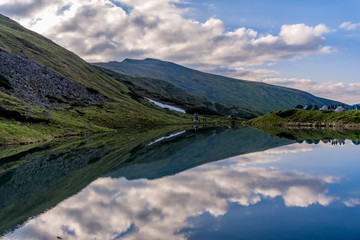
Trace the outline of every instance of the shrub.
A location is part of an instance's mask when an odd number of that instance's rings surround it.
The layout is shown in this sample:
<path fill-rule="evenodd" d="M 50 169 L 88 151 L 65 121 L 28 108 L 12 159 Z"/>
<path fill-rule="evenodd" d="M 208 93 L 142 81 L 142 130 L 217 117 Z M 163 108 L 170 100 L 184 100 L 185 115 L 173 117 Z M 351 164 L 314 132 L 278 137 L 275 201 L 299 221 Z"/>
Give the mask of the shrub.
<path fill-rule="evenodd" d="M 293 115 L 298 111 L 295 109 L 287 109 L 289 110 L 285 110 L 277 112 L 276 111 L 276 115 L 280 117 L 288 117 Z"/>

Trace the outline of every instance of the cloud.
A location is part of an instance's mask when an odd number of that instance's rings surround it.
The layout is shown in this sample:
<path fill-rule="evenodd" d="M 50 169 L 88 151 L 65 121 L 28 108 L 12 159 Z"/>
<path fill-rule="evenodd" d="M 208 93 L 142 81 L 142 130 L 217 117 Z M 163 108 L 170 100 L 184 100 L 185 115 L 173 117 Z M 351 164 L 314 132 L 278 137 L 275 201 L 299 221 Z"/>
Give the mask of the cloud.
<path fill-rule="evenodd" d="M 284 78 L 266 78 L 259 81 L 261 81 L 272 84 L 299 89 L 313 94 L 317 96 L 321 96 L 325 98 L 331 99 L 344 102 L 348 104 L 360 104 L 360 83 L 343 83 L 345 82 L 333 83 L 330 82 L 326 83 L 318 83 L 312 80 L 308 79 Z"/>
<path fill-rule="evenodd" d="M 349 104 L 360 104 L 360 83 L 349 83 L 339 82 L 335 83 L 329 82 L 320 83 L 312 80 L 313 79 L 295 78 L 283 78 L 279 77 L 280 73 L 272 70 L 257 68 L 242 67 L 232 68 L 232 69 L 223 68 L 212 70 L 214 71 L 235 78 L 253 81 L 257 81 L 275 85 L 298 89 L 303 91 L 308 92 L 316 96 L 319 96 L 330 99 L 343 102 Z"/>
<path fill-rule="evenodd" d="M 293 25 L 282 25 L 281 31 L 279 35 L 287 45 L 292 46 L 298 46 L 312 49 L 322 44 L 326 40 L 322 35 L 330 32 L 329 28 L 322 24 L 318 25 L 315 27 L 310 27 L 303 24 L 297 24 Z"/>
<path fill-rule="evenodd" d="M 321 97 L 344 102 L 348 104 L 360 104 L 360 83 L 354 83 L 336 82 L 338 83 L 328 82 L 320 83 L 315 81 L 311 79 L 297 78 L 283 78 L 279 77 L 280 73 L 276 71 L 272 70 L 258 68 L 240 67 L 230 69 L 224 68 L 213 69 L 209 71 L 219 72 L 221 74 L 235 78 L 253 81 L 257 81 L 275 85 L 298 89 L 303 91 L 308 92 L 316 96 L 321 96 Z"/>
<path fill-rule="evenodd" d="M 30 1 L 24 0 L 19 0 L 15 1 L 9 0 L 2 0 L 0 4 L 1 8 L 1 13 L 2 13 L 9 16 L 15 17 L 19 17 L 28 16 L 33 14 L 37 14 L 37 12 L 42 10 L 46 7 L 47 3 L 47 1 L 43 0 L 34 0 Z"/>
<path fill-rule="evenodd" d="M 349 207 L 354 207 L 358 205 L 360 205 L 360 199 L 354 198 L 350 198 L 350 199 L 343 201 L 346 206 Z"/>
<path fill-rule="evenodd" d="M 341 29 L 343 29 L 347 31 L 353 31 L 357 29 L 359 26 L 360 28 L 360 23 L 353 23 L 349 21 L 345 22 L 344 22 L 338 27 Z"/>
<path fill-rule="evenodd" d="M 177 62 L 181 64 L 194 65 L 201 63 L 205 65 L 214 67 L 229 66 L 233 67 L 259 65 L 269 62 L 274 62 L 284 59 L 295 58 L 314 53 L 326 53 L 330 46 L 325 46 L 325 39 L 324 35 L 330 32 L 329 28 L 322 24 L 313 27 L 303 24 L 283 25 L 278 35 L 261 34 L 254 30 L 241 27 L 228 32 L 225 25 L 220 19 L 212 18 L 202 22 L 185 17 L 188 12 L 187 3 L 181 0 L 171 1 L 167 0 L 147 1 L 133 0 L 90 0 L 86 1 L 74 0 L 57 0 L 45 2 L 40 0 L 13 0 L 0 3 L 0 11 L 13 17 L 24 25 L 48 37 L 89 61 L 121 60 L 128 57 L 138 58 L 153 57 Z M 18 12 L 9 11 L 19 5 Z"/>

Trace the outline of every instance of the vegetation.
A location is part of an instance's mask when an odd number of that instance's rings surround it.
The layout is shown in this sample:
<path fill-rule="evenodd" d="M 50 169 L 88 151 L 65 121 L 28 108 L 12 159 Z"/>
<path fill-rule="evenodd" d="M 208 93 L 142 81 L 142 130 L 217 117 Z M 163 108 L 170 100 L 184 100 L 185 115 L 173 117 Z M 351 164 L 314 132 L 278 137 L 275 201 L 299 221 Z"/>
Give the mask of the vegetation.
<path fill-rule="evenodd" d="M 144 77 L 144 76 L 156 79 L 160 79 L 168 82 L 183 90 L 187 93 L 201 98 L 211 102 L 220 103 L 228 106 L 226 115 L 232 114 L 243 117 L 243 112 L 237 112 L 237 108 L 255 114 L 259 115 L 268 113 L 272 111 L 293 107 L 298 104 L 304 105 L 309 104 L 324 105 L 337 104 L 338 102 L 316 97 L 308 93 L 299 90 L 276 86 L 258 82 L 240 80 L 212 74 L 205 73 L 181 66 L 170 62 L 166 62 L 154 59 L 136 60 L 127 59 L 122 62 L 95 63 L 95 65 L 101 67 L 123 74 L 134 76 Z"/>
<path fill-rule="evenodd" d="M 236 115 L 246 119 L 250 119 L 262 115 L 258 112 L 252 111 L 232 105 L 215 102 L 211 102 L 205 99 L 188 93 L 182 89 L 169 82 L 159 79 L 155 79 L 147 77 L 135 77 L 117 73 L 112 71 L 101 68 L 101 70 L 112 76 L 126 85 L 131 91 L 129 94 L 136 100 L 141 96 L 149 97 L 149 98 L 177 106 L 185 110 L 189 113 L 196 113 L 208 115 Z"/>
<path fill-rule="evenodd" d="M 49 140 L 55 137 L 78 135 L 100 132 L 112 132 L 120 128 L 147 128 L 163 125 L 185 125 L 192 124 L 192 115 L 179 113 L 167 109 L 163 109 L 154 105 L 146 100 L 142 99 L 143 103 L 141 108 L 125 112 L 119 110 L 119 102 L 106 102 L 99 106 L 73 107 L 65 109 L 60 111 L 48 110 L 44 113 L 44 109 L 27 104 L 0 92 L 0 105 L 6 105 L 6 109 L 0 108 L 0 145 L 23 144 Z M 214 116 L 207 116 L 207 124 L 228 124 L 231 119 Z M 143 111 L 153 112 L 153 114 L 143 114 Z"/>
<path fill-rule="evenodd" d="M 327 126 L 356 127 L 360 127 L 360 111 L 356 110 L 351 110 L 339 112 L 331 111 L 304 110 L 292 109 L 288 109 L 286 110 L 278 111 L 270 113 L 266 115 L 247 121 L 247 124 L 253 126 Z"/>

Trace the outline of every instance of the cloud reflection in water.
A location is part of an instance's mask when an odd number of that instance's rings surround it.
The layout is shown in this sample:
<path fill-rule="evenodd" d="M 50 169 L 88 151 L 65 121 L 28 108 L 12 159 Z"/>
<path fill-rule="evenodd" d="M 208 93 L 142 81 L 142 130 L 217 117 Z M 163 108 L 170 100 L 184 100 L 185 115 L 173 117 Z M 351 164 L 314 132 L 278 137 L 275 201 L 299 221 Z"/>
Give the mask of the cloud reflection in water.
<path fill-rule="evenodd" d="M 253 166 L 252 164 L 275 161 L 279 159 L 278 155 L 281 151 L 294 152 L 298 146 L 300 151 L 307 151 L 306 146 L 302 145 L 291 145 L 274 151 L 249 154 L 219 162 L 205 165 L 165 178 L 150 181 L 144 179 L 129 181 L 124 178 L 101 178 L 95 181 L 79 193 L 59 204 L 54 208 L 36 218 L 29 221 L 19 229 L 5 237 L 11 239 L 21 239 L 25 236 L 40 239 L 46 239 L 58 236 L 67 239 L 185 239 L 183 235 L 177 234 L 180 230 L 191 226 L 187 219 L 208 212 L 214 217 L 222 216 L 229 210 L 229 202 L 234 202 L 246 207 L 258 203 L 263 199 L 281 197 L 287 207 L 306 207 L 312 204 L 329 205 L 335 198 L 326 195 L 328 189 L 325 184 L 336 182 L 332 176 L 324 177 L 316 177 L 297 172 L 285 172 L 271 168 Z"/>

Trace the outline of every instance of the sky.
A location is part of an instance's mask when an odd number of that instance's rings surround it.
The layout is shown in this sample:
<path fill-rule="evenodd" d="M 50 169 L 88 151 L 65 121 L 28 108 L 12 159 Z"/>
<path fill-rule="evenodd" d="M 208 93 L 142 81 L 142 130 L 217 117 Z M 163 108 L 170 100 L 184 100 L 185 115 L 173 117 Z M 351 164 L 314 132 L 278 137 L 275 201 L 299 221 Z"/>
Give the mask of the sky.
<path fill-rule="evenodd" d="M 127 58 L 142 59 L 150 57 L 173 62 L 196 69 L 246 80 L 257 81 L 304 90 L 318 96 L 342 101 L 351 104 L 360 104 L 360 13 L 360 1 L 354 0 L 319 0 L 315 1 L 305 0 L 300 1 L 290 0 L 171 0 L 51 0 L 0 0 L 0 13 L 10 17 L 24 26 L 49 38 L 58 44 L 74 52 L 89 62 L 121 61 Z"/>

